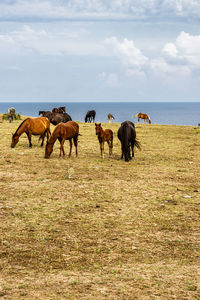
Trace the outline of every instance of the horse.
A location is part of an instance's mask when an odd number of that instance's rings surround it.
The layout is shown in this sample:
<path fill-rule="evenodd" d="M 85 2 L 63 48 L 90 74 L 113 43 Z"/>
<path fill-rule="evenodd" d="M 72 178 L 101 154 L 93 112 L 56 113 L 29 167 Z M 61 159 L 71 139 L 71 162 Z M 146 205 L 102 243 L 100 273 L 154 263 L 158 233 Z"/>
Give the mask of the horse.
<path fill-rule="evenodd" d="M 45 158 L 49 158 L 52 152 L 53 152 L 53 148 L 54 144 L 56 141 L 58 139 L 60 143 L 60 156 L 59 154 L 60 158 L 62 153 L 63 153 L 63 157 L 65 156 L 64 147 L 63 148 L 65 140 L 69 140 L 70 145 L 69 158 L 70 158 L 72 150 L 72 138 L 76 149 L 76 158 L 78 155 L 77 147 L 78 143 L 79 127 L 79 126 L 76 122 L 72 121 L 70 121 L 66 123 L 59 123 L 54 129 L 48 141 L 47 142 L 45 150 Z"/>
<path fill-rule="evenodd" d="M 17 119 L 16 115 L 16 111 L 14 107 L 12 107 L 8 109 L 8 119 L 10 123 L 12 122 L 15 117 L 15 121 Z"/>
<path fill-rule="evenodd" d="M 85 118 L 85 122 L 90 122 L 91 124 L 92 120 L 94 122 L 95 121 L 96 111 L 94 110 L 90 110 L 92 111 L 88 111 L 86 114 Z"/>
<path fill-rule="evenodd" d="M 113 115 L 110 113 L 108 115 L 108 122 L 111 123 L 113 122 L 111 121 L 115 119 Z"/>
<path fill-rule="evenodd" d="M 66 113 L 66 108 L 64 105 L 63 107 L 53 108 L 52 111 L 54 113 Z"/>
<path fill-rule="evenodd" d="M 50 124 L 49 120 L 45 117 L 39 117 L 37 118 L 28 118 L 23 121 L 19 126 L 16 131 L 12 136 L 12 138 L 11 147 L 14 148 L 18 142 L 21 135 L 21 134 L 26 133 L 29 141 L 29 147 L 32 147 L 31 138 L 32 135 L 40 135 L 40 139 L 42 139 L 41 148 L 43 145 L 45 136 L 47 135 L 47 140 L 49 139 L 50 129 Z"/>
<path fill-rule="evenodd" d="M 50 116 L 50 121 L 53 125 L 57 125 L 62 122 L 63 123 L 65 123 L 69 121 L 72 121 L 72 119 L 70 115 L 66 113 L 52 113 L 51 118 Z"/>
<path fill-rule="evenodd" d="M 144 124 L 146 119 L 147 121 L 148 119 L 149 124 L 151 124 L 151 120 L 149 116 L 148 115 L 148 114 L 139 113 L 135 115 L 134 118 L 137 117 L 138 117 L 138 122 L 140 122 L 140 119 L 144 119 Z"/>
<path fill-rule="evenodd" d="M 72 121 L 72 119 L 70 115 L 66 113 L 54 113 L 50 111 L 39 111 L 39 115 L 41 114 L 49 119 L 50 122 L 54 125 L 56 125 L 62 122 L 65 123 L 69 121 Z"/>
<path fill-rule="evenodd" d="M 118 130 L 118 139 L 119 139 L 121 143 L 121 147 L 122 155 L 121 153 L 121 158 L 122 160 L 124 155 L 124 157 L 126 162 L 127 162 L 132 159 L 133 156 L 134 158 L 134 147 L 135 145 L 138 149 L 142 149 L 138 140 L 136 140 L 136 136 L 135 125 L 130 121 L 126 121 L 122 123 L 121 122 L 121 126 Z M 130 151 L 130 147 L 131 146 L 132 152 L 132 156 L 131 158 Z"/>
<path fill-rule="evenodd" d="M 95 125 L 96 135 L 98 136 L 99 144 L 100 144 L 101 158 L 104 158 L 104 142 L 106 141 L 108 143 L 109 149 L 109 156 L 112 156 L 113 140 L 113 131 L 111 129 L 107 129 L 103 130 L 103 129 L 100 122 L 98 125 L 96 122 Z"/>

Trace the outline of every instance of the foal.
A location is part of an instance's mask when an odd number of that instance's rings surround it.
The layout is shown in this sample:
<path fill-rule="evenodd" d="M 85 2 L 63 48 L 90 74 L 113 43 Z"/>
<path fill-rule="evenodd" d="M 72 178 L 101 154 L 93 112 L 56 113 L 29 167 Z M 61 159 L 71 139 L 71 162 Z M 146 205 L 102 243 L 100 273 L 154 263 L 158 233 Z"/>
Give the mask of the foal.
<path fill-rule="evenodd" d="M 106 141 L 108 143 L 109 149 L 109 156 L 112 156 L 113 140 L 113 131 L 111 129 L 107 129 L 103 130 L 102 126 L 101 128 L 101 123 L 97 124 L 96 122 L 95 125 L 96 135 L 98 135 L 99 144 L 100 144 L 101 157 L 104 158 L 104 142 Z"/>

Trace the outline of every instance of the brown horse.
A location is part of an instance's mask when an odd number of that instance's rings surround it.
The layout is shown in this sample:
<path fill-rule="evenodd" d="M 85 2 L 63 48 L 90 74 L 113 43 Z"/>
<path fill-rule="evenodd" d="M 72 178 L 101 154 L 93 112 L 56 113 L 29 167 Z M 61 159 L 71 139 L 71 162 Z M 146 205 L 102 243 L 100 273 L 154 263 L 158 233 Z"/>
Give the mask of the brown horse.
<path fill-rule="evenodd" d="M 113 140 L 113 131 L 111 129 L 107 129 L 103 130 L 102 126 L 101 128 L 101 123 L 97 124 L 96 122 L 95 125 L 96 135 L 98 135 L 99 144 L 100 144 L 101 157 L 104 158 L 104 142 L 106 141 L 108 143 L 109 149 L 109 155 L 112 156 Z"/>
<path fill-rule="evenodd" d="M 138 122 L 140 122 L 140 119 L 144 119 L 144 124 L 146 119 L 147 121 L 148 119 L 149 124 L 151 124 L 151 120 L 149 116 L 148 115 L 148 114 L 139 113 L 135 115 L 134 118 L 137 117 L 138 117 Z"/>
<path fill-rule="evenodd" d="M 48 141 L 47 142 L 45 150 L 45 158 L 49 158 L 52 152 L 53 152 L 53 148 L 54 144 L 56 141 L 58 139 L 60 143 L 60 158 L 62 153 L 63 153 L 63 157 L 65 156 L 64 147 L 63 148 L 65 140 L 69 140 L 70 146 L 69 157 L 71 156 L 72 148 L 72 137 L 73 139 L 76 150 L 76 158 L 78 155 L 77 147 L 78 141 L 79 130 L 79 126 L 76 122 L 72 121 L 68 121 L 67 123 L 59 123 L 54 129 Z"/>
<path fill-rule="evenodd" d="M 40 135 L 40 139 L 42 139 L 41 147 L 42 146 L 43 146 L 45 136 L 47 135 L 47 140 L 49 139 L 50 129 L 50 121 L 45 117 L 40 117 L 36 118 L 28 118 L 23 121 L 19 126 L 16 131 L 12 136 L 12 141 L 11 146 L 13 149 L 18 142 L 19 141 L 19 137 L 24 133 L 26 133 L 29 141 L 29 147 L 32 147 L 31 139 L 32 135 Z"/>

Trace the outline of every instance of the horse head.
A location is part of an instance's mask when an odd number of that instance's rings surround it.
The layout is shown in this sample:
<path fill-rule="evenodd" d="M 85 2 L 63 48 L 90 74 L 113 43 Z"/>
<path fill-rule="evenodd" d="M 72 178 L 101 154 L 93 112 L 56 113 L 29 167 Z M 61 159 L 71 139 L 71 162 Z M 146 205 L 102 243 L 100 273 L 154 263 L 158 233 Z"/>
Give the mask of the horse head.
<path fill-rule="evenodd" d="M 96 135 L 99 135 L 100 134 L 102 130 L 101 123 L 97 124 L 96 122 L 95 125 Z"/>
<path fill-rule="evenodd" d="M 49 141 L 47 141 L 45 149 L 45 158 L 49 158 L 50 156 L 53 151 L 53 144 L 48 142 Z"/>
<path fill-rule="evenodd" d="M 18 142 L 19 140 L 19 136 L 15 134 L 12 134 L 12 137 L 11 148 L 14 148 Z"/>

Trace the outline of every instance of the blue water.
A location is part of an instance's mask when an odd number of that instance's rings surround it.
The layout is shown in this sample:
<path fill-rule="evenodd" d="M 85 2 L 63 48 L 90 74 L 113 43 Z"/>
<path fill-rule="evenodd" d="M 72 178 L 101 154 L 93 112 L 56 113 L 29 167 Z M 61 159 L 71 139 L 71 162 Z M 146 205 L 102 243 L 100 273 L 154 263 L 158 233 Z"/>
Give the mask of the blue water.
<path fill-rule="evenodd" d="M 84 121 L 85 114 L 89 110 L 96 110 L 96 122 L 107 122 L 107 114 L 112 113 L 115 118 L 115 122 L 119 123 L 125 120 L 132 120 L 133 122 L 137 122 L 137 119 L 132 117 L 140 112 L 149 114 L 153 124 L 185 125 L 197 126 L 198 123 L 200 123 L 200 102 L 184 102 L 180 103 L 176 102 L 171 103 L 169 102 L 162 103 L 152 102 L 139 102 L 125 103 L 127 102 L 119 103 L 108 102 L 106 103 L 102 102 L 86 103 L 88 102 L 72 103 L 69 102 L 65 103 L 61 103 L 57 102 L 53 103 L 40 102 L 32 103 L 34 102 L 20 103 L 16 102 L 14 103 L 8 102 L 10 103 L 0 103 L 0 113 L 5 113 L 9 107 L 13 106 L 19 114 L 36 117 L 38 115 L 38 110 L 52 110 L 52 108 L 62 106 L 66 106 L 66 110 L 71 116 L 73 120 L 78 121 Z"/>

